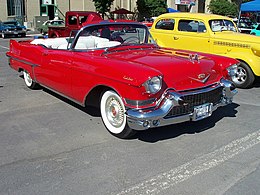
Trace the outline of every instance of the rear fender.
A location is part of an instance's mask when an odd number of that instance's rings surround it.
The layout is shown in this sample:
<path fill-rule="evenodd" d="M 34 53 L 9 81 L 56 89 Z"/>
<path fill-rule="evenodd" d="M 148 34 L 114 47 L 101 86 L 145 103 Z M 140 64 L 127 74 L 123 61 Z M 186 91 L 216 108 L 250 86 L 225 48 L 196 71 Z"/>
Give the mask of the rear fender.
<path fill-rule="evenodd" d="M 33 71 L 35 64 L 31 62 L 26 59 L 21 55 L 22 53 L 21 51 L 23 47 L 15 40 L 10 40 L 10 49 L 6 54 L 8 58 L 9 56 L 9 63 L 10 67 L 19 72 L 26 71 L 28 72 L 33 80 L 35 80 L 34 71 Z"/>

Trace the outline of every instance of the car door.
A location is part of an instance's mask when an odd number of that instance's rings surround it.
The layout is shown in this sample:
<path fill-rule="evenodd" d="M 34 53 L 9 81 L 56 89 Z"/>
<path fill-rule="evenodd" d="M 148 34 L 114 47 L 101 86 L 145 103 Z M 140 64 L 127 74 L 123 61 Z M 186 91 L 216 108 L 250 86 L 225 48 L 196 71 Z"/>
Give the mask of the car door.
<path fill-rule="evenodd" d="M 38 82 L 43 85 L 65 95 L 69 97 L 71 97 L 71 70 L 72 56 L 72 52 L 68 50 L 50 49 L 47 48 L 43 51 L 42 56 L 42 60 L 39 66 L 35 67 L 35 75 L 37 79 L 37 83 Z"/>
<path fill-rule="evenodd" d="M 203 21 L 196 20 L 190 19 L 179 19 L 177 23 L 177 28 L 172 38 L 174 41 L 174 45 L 179 49 L 183 49 L 201 52 L 204 52 L 209 53 L 210 51 L 210 36 L 209 31 Z"/>
<path fill-rule="evenodd" d="M 170 18 L 162 18 L 156 23 L 155 27 L 150 30 L 153 37 L 157 44 L 162 47 L 170 47 L 175 48 L 175 42 L 173 38 L 172 38 L 174 33 L 175 25 L 175 20 Z"/>

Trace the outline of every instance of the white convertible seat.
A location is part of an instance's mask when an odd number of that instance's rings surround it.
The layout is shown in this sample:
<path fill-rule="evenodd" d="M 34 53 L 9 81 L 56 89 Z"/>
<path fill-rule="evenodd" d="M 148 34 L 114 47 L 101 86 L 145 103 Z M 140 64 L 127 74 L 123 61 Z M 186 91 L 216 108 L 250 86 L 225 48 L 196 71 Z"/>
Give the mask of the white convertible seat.
<path fill-rule="evenodd" d="M 87 37 L 82 36 L 80 37 L 79 38 L 75 47 L 77 49 L 93 49 L 97 48 L 98 44 L 108 42 L 110 41 L 108 39 L 94 36 L 85 36 Z"/>
<path fill-rule="evenodd" d="M 71 44 L 68 45 L 68 42 L 67 44 L 63 44 L 57 47 L 59 48 L 56 49 L 66 49 L 70 48 L 70 46 Z"/>
<path fill-rule="evenodd" d="M 121 44 L 120 42 L 116 41 L 109 41 L 108 39 L 94 36 L 80 36 L 78 40 L 76 46 L 75 44 L 75 49 L 91 49 L 100 48 L 111 47 L 116 46 Z M 31 41 L 31 44 L 40 44 L 45 46 L 49 48 L 58 49 L 68 49 L 69 46 L 70 48 L 70 43 L 68 47 L 68 42 L 66 38 L 50 38 L 46 39 L 33 39 L 35 40 Z"/>
<path fill-rule="evenodd" d="M 44 45 L 49 48 L 53 48 L 56 49 L 61 45 L 68 44 L 68 42 L 66 38 L 50 38 L 46 39 L 33 39 L 35 40 L 31 41 L 31 44 L 40 44 Z"/>
<path fill-rule="evenodd" d="M 94 49 L 95 47 L 95 39 L 93 37 L 95 36 L 87 36 L 85 37 L 81 36 L 77 41 L 76 46 L 75 44 L 75 49 Z"/>
<path fill-rule="evenodd" d="M 116 41 L 110 41 L 108 42 L 101 42 L 97 44 L 97 48 L 103 48 L 116 46 L 122 44 L 120 42 Z"/>

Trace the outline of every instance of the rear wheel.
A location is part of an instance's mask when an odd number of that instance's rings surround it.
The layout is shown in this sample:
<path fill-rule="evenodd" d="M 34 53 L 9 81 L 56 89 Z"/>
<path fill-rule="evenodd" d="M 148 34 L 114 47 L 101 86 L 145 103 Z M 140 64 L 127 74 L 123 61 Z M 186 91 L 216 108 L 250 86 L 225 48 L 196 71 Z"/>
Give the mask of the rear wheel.
<path fill-rule="evenodd" d="M 128 138 L 135 134 L 135 131 L 128 127 L 127 122 L 127 120 L 125 112 L 125 107 L 122 100 L 119 96 L 118 94 L 111 90 L 108 90 L 103 93 L 100 103 L 100 107 L 101 115 L 103 122 L 108 131 L 115 136 L 121 138 Z"/>
<path fill-rule="evenodd" d="M 241 88 L 247 88 L 251 87 L 255 79 L 255 76 L 251 69 L 246 63 L 242 62 L 241 61 L 239 67 L 238 65 L 238 70 L 236 75 L 232 78 L 232 80 L 236 86 L 236 87 Z"/>
<path fill-rule="evenodd" d="M 26 86 L 31 89 L 37 89 L 39 86 L 35 81 L 34 82 L 30 75 L 27 71 L 23 71 L 24 79 Z"/>

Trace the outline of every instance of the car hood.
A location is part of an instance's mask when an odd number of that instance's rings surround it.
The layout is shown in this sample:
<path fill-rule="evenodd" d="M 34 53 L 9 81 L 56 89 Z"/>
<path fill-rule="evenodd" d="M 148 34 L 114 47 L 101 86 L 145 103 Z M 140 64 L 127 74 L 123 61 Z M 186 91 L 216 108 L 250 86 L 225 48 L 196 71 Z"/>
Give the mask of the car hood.
<path fill-rule="evenodd" d="M 153 49 L 141 49 L 122 51 L 122 50 L 115 52 L 108 52 L 105 54 L 107 58 L 110 58 L 110 60 L 117 60 L 117 64 L 128 62 L 128 63 L 148 67 L 160 73 L 163 77 L 163 79 L 167 88 L 173 88 L 177 90 L 184 90 L 198 88 L 207 86 L 214 83 L 218 82 L 222 76 L 220 69 L 212 59 L 208 56 L 201 54 L 197 54 L 193 52 L 182 51 L 170 49 L 155 48 Z M 138 76 L 146 76 L 145 72 L 142 72 L 143 69 L 139 69 L 139 70 L 135 68 L 135 72 L 133 74 L 133 70 L 129 70 L 129 77 L 135 77 L 136 80 Z"/>
<path fill-rule="evenodd" d="M 251 44 L 260 44 L 260 37 L 254 35 L 239 33 L 233 32 L 223 31 L 221 32 L 215 32 L 214 39 L 220 39 L 222 41 L 234 42 L 238 43 Z"/>

